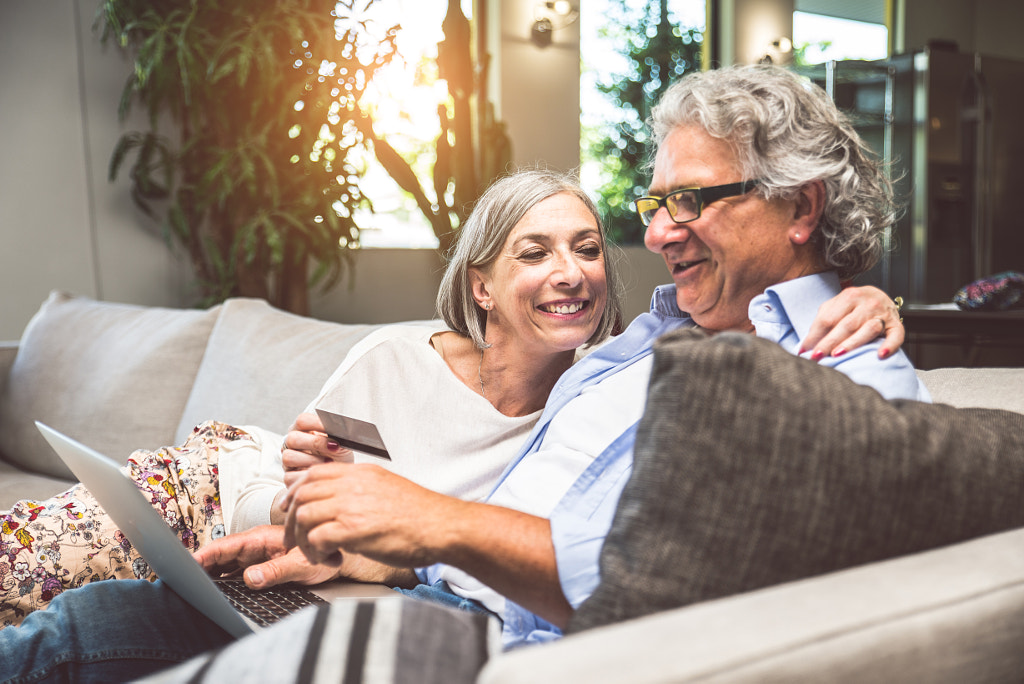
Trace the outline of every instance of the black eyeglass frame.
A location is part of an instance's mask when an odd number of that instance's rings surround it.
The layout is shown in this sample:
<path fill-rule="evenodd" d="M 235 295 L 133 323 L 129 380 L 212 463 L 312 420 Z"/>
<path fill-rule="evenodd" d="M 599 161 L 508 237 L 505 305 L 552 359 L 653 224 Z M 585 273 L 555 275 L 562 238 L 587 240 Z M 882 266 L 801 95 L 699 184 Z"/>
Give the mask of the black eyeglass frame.
<path fill-rule="evenodd" d="M 674 223 L 685 223 L 698 219 L 701 215 L 703 206 L 725 198 L 747 194 L 763 181 L 759 179 L 752 179 L 733 183 L 714 186 L 691 188 L 683 188 L 670 192 L 665 197 L 647 196 L 639 198 L 633 202 L 633 208 L 638 214 L 644 226 L 648 226 L 653 218 L 661 207 L 665 207 Z M 696 215 L 679 221 L 668 206 L 668 199 L 683 193 L 693 193 L 695 197 Z M 638 204 L 646 200 L 655 202 L 654 210 L 641 211 Z"/>

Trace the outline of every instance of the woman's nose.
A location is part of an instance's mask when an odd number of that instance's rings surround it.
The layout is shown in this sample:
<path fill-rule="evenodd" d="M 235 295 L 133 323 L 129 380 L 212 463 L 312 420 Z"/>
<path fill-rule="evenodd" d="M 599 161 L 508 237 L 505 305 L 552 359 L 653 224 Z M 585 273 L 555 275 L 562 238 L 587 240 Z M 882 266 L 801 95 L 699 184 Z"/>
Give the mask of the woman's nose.
<path fill-rule="evenodd" d="M 582 270 L 574 258 L 570 255 L 562 255 L 558 260 L 553 276 L 558 283 L 564 284 L 570 286 L 577 286 L 582 280 Z"/>

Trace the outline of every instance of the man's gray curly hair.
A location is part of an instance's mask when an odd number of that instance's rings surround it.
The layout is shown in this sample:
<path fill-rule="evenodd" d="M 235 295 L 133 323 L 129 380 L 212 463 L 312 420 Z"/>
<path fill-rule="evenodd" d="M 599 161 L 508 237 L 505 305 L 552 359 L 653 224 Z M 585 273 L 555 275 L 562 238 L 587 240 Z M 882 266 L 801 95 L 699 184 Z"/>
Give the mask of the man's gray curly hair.
<path fill-rule="evenodd" d="M 653 110 L 649 124 L 659 146 L 676 127 L 696 125 L 713 137 L 727 141 L 734 149 L 745 179 L 760 179 L 763 183 L 756 190 L 766 197 L 792 198 L 806 184 L 820 179 L 825 185 L 825 200 L 822 218 L 814 237 L 826 263 L 845 279 L 869 270 L 878 260 L 883 250 L 883 236 L 895 222 L 898 214 L 891 183 L 881 162 L 867 147 L 824 90 L 783 67 L 758 65 L 729 67 L 688 75 L 669 87 Z"/>

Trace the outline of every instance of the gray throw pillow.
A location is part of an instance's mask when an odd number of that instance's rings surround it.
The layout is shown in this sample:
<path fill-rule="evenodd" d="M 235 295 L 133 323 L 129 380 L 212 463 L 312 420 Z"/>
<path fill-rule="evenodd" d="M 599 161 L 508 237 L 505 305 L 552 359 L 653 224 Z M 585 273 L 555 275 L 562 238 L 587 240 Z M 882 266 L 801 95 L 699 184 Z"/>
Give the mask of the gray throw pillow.
<path fill-rule="evenodd" d="M 646 411 L 638 429 L 633 468 L 600 558 L 601 582 L 594 594 L 580 606 L 569 627 L 571 632 L 940 546 L 1024 525 L 1024 415 L 993 409 L 963 409 L 903 400 L 886 401 L 875 390 L 856 384 L 840 373 L 789 354 L 776 345 L 747 334 L 723 334 L 710 338 L 693 331 L 677 331 L 658 340 Z"/>

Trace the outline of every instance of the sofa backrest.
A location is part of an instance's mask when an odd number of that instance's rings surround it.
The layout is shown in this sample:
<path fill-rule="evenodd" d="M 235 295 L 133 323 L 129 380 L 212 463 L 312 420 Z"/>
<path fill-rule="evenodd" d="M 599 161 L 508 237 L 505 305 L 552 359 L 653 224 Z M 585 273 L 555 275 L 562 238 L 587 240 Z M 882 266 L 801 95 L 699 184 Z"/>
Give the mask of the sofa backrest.
<path fill-rule="evenodd" d="M 234 425 L 255 425 L 279 433 L 286 432 L 295 417 L 317 396 L 320 389 L 354 344 L 379 326 L 332 323 L 295 315 L 272 307 L 263 300 L 238 298 L 225 301 L 210 336 L 195 382 L 176 427 L 175 444 L 182 442 L 196 424 L 212 419 Z"/>
<path fill-rule="evenodd" d="M 12 362 L 5 354 L 4 375 L 0 379 L 0 457 L 26 471 L 62 478 L 73 477 L 37 432 L 33 422 L 38 419 L 120 461 L 136 449 L 180 444 L 196 424 L 212 419 L 239 425 L 254 425 L 284 433 L 356 342 L 379 326 L 332 323 L 286 313 L 259 299 L 236 298 L 206 310 L 187 310 L 100 302 L 55 290 L 25 328 Z"/>
<path fill-rule="evenodd" d="M 171 442 L 221 307 L 204 310 L 184 310 L 99 302 L 54 291 L 27 325 L 0 394 L 0 453 L 5 460 L 28 471 L 64 478 L 73 477 L 34 427 L 34 420 L 40 420 L 121 461 L 137 448 L 155 448 Z"/>

